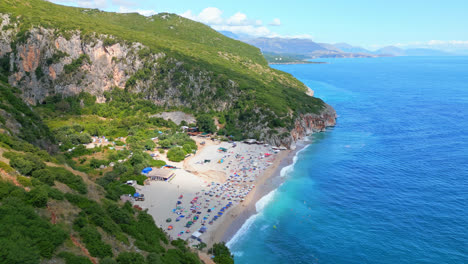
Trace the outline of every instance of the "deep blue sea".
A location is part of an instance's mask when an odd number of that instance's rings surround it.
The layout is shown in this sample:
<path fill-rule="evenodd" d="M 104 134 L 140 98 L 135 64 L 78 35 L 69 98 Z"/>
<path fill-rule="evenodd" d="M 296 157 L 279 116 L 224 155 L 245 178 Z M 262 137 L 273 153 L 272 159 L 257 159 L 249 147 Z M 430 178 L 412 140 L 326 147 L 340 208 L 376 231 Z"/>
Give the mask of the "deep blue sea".
<path fill-rule="evenodd" d="M 292 74 L 315 91 L 315 96 L 323 99 L 335 108 L 339 116 L 337 127 L 312 136 L 313 143 L 299 153 L 295 165 L 283 170 L 285 183 L 257 203 L 258 214 L 250 218 L 228 244 L 235 256 L 236 263 L 269 263 L 468 263 L 468 57 L 395 57 L 364 59 L 328 59 L 329 64 L 297 65 L 277 65 L 273 67 Z"/>

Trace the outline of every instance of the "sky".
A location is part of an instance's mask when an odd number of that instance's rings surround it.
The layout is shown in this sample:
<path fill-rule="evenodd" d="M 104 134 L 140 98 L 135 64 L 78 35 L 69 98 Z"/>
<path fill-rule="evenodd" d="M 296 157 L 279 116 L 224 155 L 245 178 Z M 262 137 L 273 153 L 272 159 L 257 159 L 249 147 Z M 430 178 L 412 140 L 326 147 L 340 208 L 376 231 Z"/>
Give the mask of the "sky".
<path fill-rule="evenodd" d="M 334 43 L 343 42 L 371 49 L 376 49 L 388 45 L 392 45 L 404 48 L 435 48 L 447 50 L 468 49 L 468 0 L 394 0 L 390 1 L 374 0 L 293 0 L 286 1 L 272 0 L 232 0 L 228 1 L 216 0 L 148 0 L 144 1 L 120 0 L 49 0 L 52 2 L 66 5 L 97 8 L 107 11 L 120 12 L 137 12 L 143 15 L 151 15 L 162 12 L 175 13 L 206 24 L 219 31 L 224 30 L 239 34 L 246 34 L 258 37 L 289 37 L 308 38 L 317 42 Z"/>

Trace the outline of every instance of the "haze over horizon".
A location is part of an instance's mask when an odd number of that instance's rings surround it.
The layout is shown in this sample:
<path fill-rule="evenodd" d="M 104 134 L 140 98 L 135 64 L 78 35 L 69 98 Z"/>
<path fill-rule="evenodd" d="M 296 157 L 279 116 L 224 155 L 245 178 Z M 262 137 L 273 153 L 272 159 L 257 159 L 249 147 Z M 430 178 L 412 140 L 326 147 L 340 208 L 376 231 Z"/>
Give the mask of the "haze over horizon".
<path fill-rule="evenodd" d="M 297 0 L 290 4 L 262 0 L 253 2 L 242 0 L 233 3 L 209 0 L 192 1 L 182 0 L 176 3 L 156 0 L 151 1 L 137 2 L 126 0 L 49 0 L 55 3 L 66 5 L 101 9 L 105 11 L 128 13 L 135 12 L 148 16 L 163 12 L 175 13 L 190 19 L 204 23 L 219 31 L 229 31 L 235 34 L 264 37 L 303 38 L 311 39 L 316 42 L 331 43 L 345 43 L 373 50 L 387 46 L 395 46 L 401 48 L 422 48 L 437 49 L 451 52 L 468 51 L 468 31 L 466 27 L 468 23 L 468 4 L 461 0 L 451 0 L 443 2 L 435 0 L 425 1 L 409 1 L 397 0 L 392 2 L 363 0 L 350 2 L 344 0 L 330 1 L 315 1 Z"/>

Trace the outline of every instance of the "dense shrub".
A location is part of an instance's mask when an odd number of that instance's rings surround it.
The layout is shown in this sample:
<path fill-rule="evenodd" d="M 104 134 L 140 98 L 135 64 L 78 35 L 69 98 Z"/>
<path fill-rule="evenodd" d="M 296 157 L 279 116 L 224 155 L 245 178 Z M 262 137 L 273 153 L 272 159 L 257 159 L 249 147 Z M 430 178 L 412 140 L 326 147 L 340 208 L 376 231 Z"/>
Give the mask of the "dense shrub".
<path fill-rule="evenodd" d="M 220 242 L 222 243 L 215 243 L 211 249 L 210 248 L 209 253 L 214 255 L 215 256 L 213 260 L 215 263 L 220 264 L 234 264 L 234 257 L 230 252 L 229 248 L 226 246 L 224 242 Z"/>
<path fill-rule="evenodd" d="M 167 153 L 167 158 L 171 161 L 175 162 L 179 162 L 185 159 L 185 152 L 182 148 L 178 147 L 173 147 L 175 148 L 171 148 Z"/>
<path fill-rule="evenodd" d="M 83 180 L 80 176 L 76 175 L 65 169 L 60 167 L 47 167 L 47 168 L 34 171 L 31 176 L 38 179 L 42 182 L 53 187 L 55 179 L 56 180 L 65 184 L 72 189 L 77 191 L 82 194 L 87 194 L 87 187 Z"/>
<path fill-rule="evenodd" d="M 82 66 L 82 65 L 85 61 L 89 63 L 91 62 L 91 61 L 88 55 L 84 54 L 81 54 L 78 58 L 74 59 L 71 63 L 64 66 L 64 70 L 67 74 L 71 73 L 75 71 L 80 67 Z"/>
<path fill-rule="evenodd" d="M 166 162 L 162 160 L 151 160 L 150 162 L 150 166 L 153 167 L 161 167 L 167 164 L 166 163 Z"/>
<path fill-rule="evenodd" d="M 123 252 L 119 254 L 117 258 L 117 263 L 120 264 L 146 264 L 145 258 L 140 254 L 132 252 Z"/>
<path fill-rule="evenodd" d="M 10 160 L 10 166 L 14 168 L 24 175 L 30 175 L 33 171 L 45 168 L 45 165 L 39 157 L 31 153 L 22 154 L 13 152 L 6 152 L 2 155 Z"/>
<path fill-rule="evenodd" d="M 37 187 L 32 189 L 28 194 L 29 198 L 29 201 L 33 206 L 38 207 L 44 207 L 47 205 L 48 197 L 48 193 L 46 188 L 41 186 L 42 187 Z"/>
<path fill-rule="evenodd" d="M 205 114 L 197 117 L 196 121 L 197 123 L 197 125 L 200 131 L 208 133 L 212 133 L 216 132 L 216 127 L 213 118 L 210 116 Z"/>
<path fill-rule="evenodd" d="M 24 191 L 19 188 L 0 181 L 0 259 L 2 263 L 39 263 L 40 258 L 51 258 L 56 248 L 63 243 L 67 236 L 65 232 L 58 227 L 51 224 L 37 215 L 32 207 L 24 200 L 19 198 Z"/>
<path fill-rule="evenodd" d="M 92 256 L 101 258 L 108 257 L 106 256 L 112 257 L 113 255 L 112 251 L 111 246 L 105 243 L 101 240 L 101 235 L 96 228 L 91 226 L 83 227 L 80 231 L 80 235 L 86 245 L 86 247 L 91 255 Z"/>
<path fill-rule="evenodd" d="M 64 259 L 65 260 L 65 264 L 92 264 L 92 263 L 89 259 L 89 258 L 82 256 L 77 256 L 71 253 L 67 252 L 62 252 L 58 254 L 59 257 Z M 102 263 L 101 261 L 100 263 Z"/>

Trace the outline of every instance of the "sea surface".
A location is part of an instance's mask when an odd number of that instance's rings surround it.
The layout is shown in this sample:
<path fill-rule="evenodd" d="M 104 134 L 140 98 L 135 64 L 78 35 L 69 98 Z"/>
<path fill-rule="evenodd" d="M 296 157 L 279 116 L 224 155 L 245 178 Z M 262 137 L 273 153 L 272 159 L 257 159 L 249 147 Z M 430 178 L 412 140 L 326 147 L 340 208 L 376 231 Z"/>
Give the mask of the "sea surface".
<path fill-rule="evenodd" d="M 313 135 L 311 144 L 297 154 L 294 165 L 283 169 L 284 184 L 257 202 L 257 214 L 249 219 L 228 244 L 235 257 L 236 263 L 244 264 L 277 263 L 468 263 L 468 57 L 396 57 L 364 59 L 328 59 L 329 64 L 289 65 L 275 65 L 274 67 L 292 74 L 315 91 L 315 96 L 323 99 L 335 108 L 339 116 L 337 126 L 323 133 Z"/>

